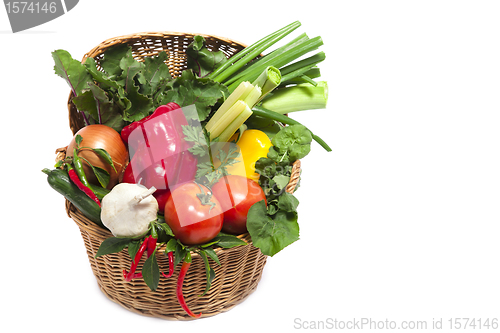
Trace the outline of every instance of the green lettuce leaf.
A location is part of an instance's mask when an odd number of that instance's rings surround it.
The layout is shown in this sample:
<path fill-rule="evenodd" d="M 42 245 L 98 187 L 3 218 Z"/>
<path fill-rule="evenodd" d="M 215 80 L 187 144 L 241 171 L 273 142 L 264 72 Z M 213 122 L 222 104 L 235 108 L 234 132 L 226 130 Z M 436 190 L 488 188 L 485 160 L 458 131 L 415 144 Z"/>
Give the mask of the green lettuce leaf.
<path fill-rule="evenodd" d="M 268 215 L 265 202 L 263 200 L 256 203 L 250 207 L 247 217 L 247 228 L 251 236 L 254 246 L 258 247 L 264 255 L 273 256 L 286 247 L 299 239 L 299 233 L 298 216 L 296 211 L 292 211 L 288 212 L 284 210 L 279 210 L 273 215 Z"/>
<path fill-rule="evenodd" d="M 267 156 L 276 160 L 281 159 L 282 155 L 288 155 L 291 164 L 296 160 L 304 158 L 310 152 L 312 139 L 312 134 L 305 126 L 298 124 L 283 127 L 271 140 L 274 150 L 270 152 L 272 153 L 277 150 L 280 156 Z"/>

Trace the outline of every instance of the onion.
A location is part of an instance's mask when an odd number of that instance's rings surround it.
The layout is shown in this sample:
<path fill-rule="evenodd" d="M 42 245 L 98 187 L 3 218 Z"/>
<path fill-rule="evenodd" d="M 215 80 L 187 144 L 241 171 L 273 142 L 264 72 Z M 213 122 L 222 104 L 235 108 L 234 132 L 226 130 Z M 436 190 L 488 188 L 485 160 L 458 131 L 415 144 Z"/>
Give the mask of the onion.
<path fill-rule="evenodd" d="M 113 169 L 107 162 L 98 155 L 89 149 L 83 149 L 79 152 L 78 156 L 82 157 L 82 161 L 85 173 L 89 182 L 92 184 L 100 185 L 91 168 L 84 159 L 88 160 L 93 166 L 102 168 L 110 174 L 110 180 L 107 188 L 110 189 L 116 185 L 119 181 L 119 177 L 122 173 L 128 161 L 128 152 L 126 147 L 121 138 L 120 134 L 115 130 L 105 125 L 97 124 L 93 124 L 82 128 L 74 136 L 67 148 L 67 155 L 72 156 L 76 143 L 75 139 L 78 134 L 83 138 L 80 147 L 100 148 L 106 150 L 111 157 L 116 170 L 116 173 Z"/>

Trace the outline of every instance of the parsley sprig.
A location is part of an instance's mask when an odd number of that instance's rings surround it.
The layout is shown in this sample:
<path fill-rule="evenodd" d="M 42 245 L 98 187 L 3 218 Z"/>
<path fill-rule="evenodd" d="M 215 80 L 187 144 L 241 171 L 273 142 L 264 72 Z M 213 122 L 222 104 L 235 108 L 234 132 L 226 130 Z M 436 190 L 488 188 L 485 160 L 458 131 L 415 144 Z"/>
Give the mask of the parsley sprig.
<path fill-rule="evenodd" d="M 198 161 L 196 177 L 197 181 L 205 185 L 209 188 L 225 175 L 227 175 L 227 167 L 236 163 L 240 153 L 236 144 L 232 142 L 219 142 L 216 140 L 210 140 L 210 134 L 203 126 L 189 125 L 183 125 L 183 132 L 185 136 L 184 140 L 191 143 L 189 150 L 192 154 L 198 157 Z"/>

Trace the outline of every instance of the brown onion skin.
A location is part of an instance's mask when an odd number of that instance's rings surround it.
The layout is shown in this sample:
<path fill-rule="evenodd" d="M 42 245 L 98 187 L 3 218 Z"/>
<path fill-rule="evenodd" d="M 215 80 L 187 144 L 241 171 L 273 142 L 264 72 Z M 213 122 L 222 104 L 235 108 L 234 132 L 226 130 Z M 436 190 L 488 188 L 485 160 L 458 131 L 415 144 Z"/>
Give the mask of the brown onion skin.
<path fill-rule="evenodd" d="M 74 136 L 67 148 L 67 155 L 72 156 L 76 143 L 75 139 L 78 134 L 82 137 L 82 141 L 79 147 L 88 147 L 105 149 L 112 158 L 116 171 L 106 162 L 99 156 L 89 149 L 82 149 L 78 156 L 85 158 L 93 165 L 105 169 L 110 175 L 110 181 L 107 187 L 109 190 L 119 182 L 119 177 L 127 164 L 128 158 L 128 150 L 123 142 L 119 133 L 115 130 L 105 125 L 97 124 L 93 124 L 82 128 Z M 88 163 L 82 159 L 84 170 L 88 180 L 92 184 L 100 185 Z"/>

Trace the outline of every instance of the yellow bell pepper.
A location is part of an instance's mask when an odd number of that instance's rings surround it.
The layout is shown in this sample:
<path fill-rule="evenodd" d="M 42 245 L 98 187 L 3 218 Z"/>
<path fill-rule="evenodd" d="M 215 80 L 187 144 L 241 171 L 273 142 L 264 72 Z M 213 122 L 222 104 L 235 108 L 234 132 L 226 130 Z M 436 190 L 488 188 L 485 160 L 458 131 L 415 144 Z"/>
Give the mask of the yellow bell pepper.
<path fill-rule="evenodd" d="M 243 132 L 236 144 L 240 150 L 240 155 L 237 159 L 237 162 L 227 167 L 227 170 L 229 174 L 241 175 L 258 182 L 260 175 L 255 170 L 255 162 L 262 157 L 266 157 L 270 147 L 272 146 L 270 139 L 264 132 L 254 129 L 248 129 Z"/>

